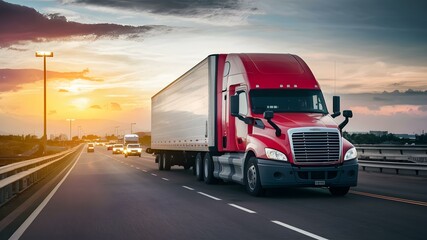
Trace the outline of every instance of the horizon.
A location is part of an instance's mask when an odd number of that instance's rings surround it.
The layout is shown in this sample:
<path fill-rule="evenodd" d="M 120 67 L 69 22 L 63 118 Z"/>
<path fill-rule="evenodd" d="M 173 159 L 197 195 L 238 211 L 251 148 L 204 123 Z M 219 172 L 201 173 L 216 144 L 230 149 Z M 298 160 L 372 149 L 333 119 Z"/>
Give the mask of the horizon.
<path fill-rule="evenodd" d="M 20 1 L 0 1 L 0 118 L 1 122 L 0 135 L 43 135 L 43 60 L 34 56 L 35 51 L 52 51 L 55 55 L 47 60 L 47 136 L 54 134 L 69 134 L 69 118 L 76 119 L 72 123 L 72 136 L 76 136 L 79 126 L 82 132 L 101 136 L 130 131 L 132 123 L 134 132 L 151 131 L 151 97 L 198 63 L 210 54 L 240 52 L 291 53 L 300 56 L 309 66 L 322 88 L 328 108 L 332 109 L 332 94 L 341 95 L 341 108 L 353 110 L 354 116 L 346 128 L 347 132 L 385 131 L 401 134 L 417 134 L 427 131 L 427 32 L 425 28 L 427 21 L 423 12 L 427 4 L 422 1 L 407 2 L 397 0 L 391 4 L 384 0 L 343 2 L 335 0 L 326 3 L 270 0 L 261 2 L 250 0 L 229 0 L 216 3 L 184 1 L 176 6 L 167 0 L 160 0 L 155 3 L 110 1 L 106 3 L 97 0 L 43 1 Z"/>

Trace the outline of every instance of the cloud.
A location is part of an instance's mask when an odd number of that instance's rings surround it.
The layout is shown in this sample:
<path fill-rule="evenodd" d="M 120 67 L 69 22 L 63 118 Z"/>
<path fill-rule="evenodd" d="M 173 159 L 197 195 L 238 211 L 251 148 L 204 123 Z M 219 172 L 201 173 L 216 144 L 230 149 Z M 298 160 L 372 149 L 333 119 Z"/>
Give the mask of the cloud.
<path fill-rule="evenodd" d="M 113 102 L 111 102 L 110 105 L 111 110 L 116 111 L 121 111 L 122 109 L 120 105 L 120 104 Z"/>
<path fill-rule="evenodd" d="M 89 107 L 92 109 L 102 109 L 101 106 L 97 105 L 93 105 Z"/>
<path fill-rule="evenodd" d="M 141 12 L 146 12 L 159 15 L 184 17 L 185 18 L 198 18 L 222 20 L 225 18 L 228 19 L 244 19 L 249 15 L 257 12 L 258 10 L 254 0 L 233 0 L 211 1 L 205 1 L 183 0 L 178 1 L 172 0 L 152 0 L 138 1 L 126 0 L 122 1 L 108 0 L 107 1 L 101 0 L 63 0 L 64 3 L 71 3 L 85 5 L 91 5 L 103 7 L 117 8 L 122 9 Z"/>
<path fill-rule="evenodd" d="M 55 110 L 51 110 L 53 111 L 49 111 L 48 115 L 52 115 L 57 114 L 57 111 Z"/>
<path fill-rule="evenodd" d="M 59 89 L 58 93 L 59 92 L 70 92 L 68 90 L 64 89 Z"/>
<path fill-rule="evenodd" d="M 85 24 L 69 21 L 63 16 L 56 14 L 43 15 L 32 8 L 0 1 L 0 48 L 5 48 L 24 41 L 31 41 L 35 42 L 55 40 L 73 37 L 85 36 L 106 37 L 110 37 L 115 38 L 120 36 L 135 37 L 139 37 L 148 32 L 154 30 L 168 31 L 170 29 L 165 26 L 135 26 L 112 24 Z"/>
<path fill-rule="evenodd" d="M 0 92 L 12 91 L 16 91 L 20 89 L 23 84 L 35 82 L 43 79 L 43 71 L 35 69 L 0 69 Z M 68 80 L 81 79 L 89 81 L 102 81 L 101 79 L 87 76 L 90 70 L 86 69 L 79 72 L 63 72 L 47 71 L 47 77 L 48 81 L 52 79 L 63 79 Z M 60 89 L 59 92 L 65 92 L 68 90 Z"/>

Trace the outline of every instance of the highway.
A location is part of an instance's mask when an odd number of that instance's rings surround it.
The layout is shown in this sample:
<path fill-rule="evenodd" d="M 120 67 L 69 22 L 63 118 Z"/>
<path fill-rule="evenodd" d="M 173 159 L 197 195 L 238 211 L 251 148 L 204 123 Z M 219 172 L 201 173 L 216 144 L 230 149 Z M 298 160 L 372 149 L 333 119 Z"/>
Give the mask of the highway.
<path fill-rule="evenodd" d="M 230 183 L 222 183 L 215 185 L 208 185 L 196 181 L 191 170 L 185 170 L 181 167 L 173 167 L 171 171 L 158 171 L 153 157 L 147 154 L 142 157 L 130 157 L 126 158 L 122 155 L 114 155 L 103 147 L 97 146 L 94 153 L 82 152 L 76 163 L 57 190 L 45 204 L 40 206 L 38 215 L 34 213 L 13 236 L 22 239 L 267 239 L 427 239 L 427 177 L 403 176 L 364 172 L 359 172 L 359 186 L 355 188 L 345 197 L 332 197 L 326 189 L 298 188 L 279 189 L 268 191 L 265 197 L 258 198 L 249 196 L 241 185 Z"/>

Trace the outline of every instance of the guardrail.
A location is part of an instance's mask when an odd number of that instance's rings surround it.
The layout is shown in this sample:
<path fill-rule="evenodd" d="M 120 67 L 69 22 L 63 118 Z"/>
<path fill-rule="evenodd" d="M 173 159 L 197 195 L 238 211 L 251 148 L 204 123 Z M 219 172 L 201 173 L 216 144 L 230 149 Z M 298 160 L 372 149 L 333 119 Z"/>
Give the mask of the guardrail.
<path fill-rule="evenodd" d="M 375 168 L 379 168 L 380 172 L 383 172 L 383 169 L 394 169 L 397 175 L 398 174 L 400 170 L 405 170 L 414 171 L 416 175 L 419 175 L 420 170 L 421 171 L 427 171 L 427 164 L 419 163 L 412 163 L 392 162 L 376 161 L 372 161 L 358 160 L 359 164 L 362 168 L 363 171 L 365 171 L 367 166 L 368 167 Z"/>
<path fill-rule="evenodd" d="M 387 161 L 394 162 L 392 161 L 401 162 L 426 163 L 427 163 L 427 146 L 394 146 L 374 145 L 366 146 L 364 145 L 360 146 L 360 145 L 355 147 L 358 152 L 358 156 L 360 160 L 372 160 L 377 161 L 375 160 Z"/>
<path fill-rule="evenodd" d="M 46 176 L 52 168 L 53 164 L 67 157 L 77 151 L 82 145 L 79 145 L 64 152 L 39 158 L 23 161 L 16 163 L 7 165 L 0 168 L 0 206 L 1 206 L 18 194 Z"/>

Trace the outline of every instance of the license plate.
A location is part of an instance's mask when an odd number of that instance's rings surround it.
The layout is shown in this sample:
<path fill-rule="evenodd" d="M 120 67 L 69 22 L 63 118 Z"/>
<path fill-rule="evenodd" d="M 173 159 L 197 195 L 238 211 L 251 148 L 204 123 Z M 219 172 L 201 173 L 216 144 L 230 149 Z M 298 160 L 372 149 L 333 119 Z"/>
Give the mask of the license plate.
<path fill-rule="evenodd" d="M 315 181 L 315 186 L 321 186 L 325 185 L 325 181 Z"/>

